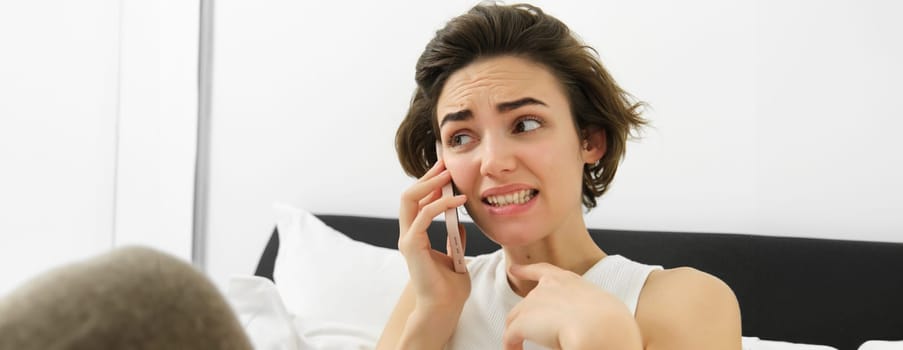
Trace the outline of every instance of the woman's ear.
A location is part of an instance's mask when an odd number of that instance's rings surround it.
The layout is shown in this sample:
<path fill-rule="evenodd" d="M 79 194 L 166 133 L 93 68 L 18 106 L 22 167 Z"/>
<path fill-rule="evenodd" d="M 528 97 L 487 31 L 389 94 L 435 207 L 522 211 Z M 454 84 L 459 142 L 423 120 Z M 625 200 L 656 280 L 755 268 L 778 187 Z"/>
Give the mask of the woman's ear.
<path fill-rule="evenodd" d="M 592 165 L 597 163 L 604 156 L 607 149 L 607 136 L 605 130 L 601 128 L 591 128 L 583 130 L 582 154 L 585 163 Z"/>

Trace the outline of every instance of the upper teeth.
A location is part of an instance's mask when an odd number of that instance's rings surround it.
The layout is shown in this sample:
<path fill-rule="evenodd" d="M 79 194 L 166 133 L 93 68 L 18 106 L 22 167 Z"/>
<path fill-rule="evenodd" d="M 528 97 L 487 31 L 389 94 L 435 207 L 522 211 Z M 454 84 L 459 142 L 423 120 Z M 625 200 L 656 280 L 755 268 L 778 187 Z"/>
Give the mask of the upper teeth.
<path fill-rule="evenodd" d="M 534 195 L 534 191 L 529 189 L 511 193 L 504 195 L 490 196 L 485 199 L 489 202 L 494 205 L 502 206 L 512 204 L 522 204 L 530 200 Z"/>

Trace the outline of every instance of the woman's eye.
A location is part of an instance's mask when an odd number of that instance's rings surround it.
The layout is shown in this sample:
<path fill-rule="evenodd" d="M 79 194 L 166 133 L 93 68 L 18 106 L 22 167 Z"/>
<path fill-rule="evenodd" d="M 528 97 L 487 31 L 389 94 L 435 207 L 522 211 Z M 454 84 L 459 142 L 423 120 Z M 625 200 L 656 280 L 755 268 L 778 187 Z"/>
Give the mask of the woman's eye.
<path fill-rule="evenodd" d="M 523 119 L 518 121 L 515 128 L 515 132 L 520 133 L 534 130 L 540 127 L 542 124 L 541 122 L 535 119 Z"/>
<path fill-rule="evenodd" d="M 470 142 L 471 137 L 469 135 L 463 134 L 457 134 L 451 137 L 451 146 L 458 146 L 463 145 Z"/>

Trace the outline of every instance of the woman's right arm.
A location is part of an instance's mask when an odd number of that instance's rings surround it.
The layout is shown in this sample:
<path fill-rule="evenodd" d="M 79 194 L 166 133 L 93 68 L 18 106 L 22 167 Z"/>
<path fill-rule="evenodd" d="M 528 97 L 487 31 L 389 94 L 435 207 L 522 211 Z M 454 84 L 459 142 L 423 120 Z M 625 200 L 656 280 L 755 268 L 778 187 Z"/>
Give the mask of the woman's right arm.
<path fill-rule="evenodd" d="M 443 312 L 415 311 L 416 300 L 410 282 L 404 290 L 397 304 L 390 317 L 377 346 L 378 350 L 391 349 L 443 349 L 456 326 L 460 311 Z"/>
<path fill-rule="evenodd" d="M 452 257 L 432 249 L 426 231 L 433 218 L 450 208 L 456 208 L 467 200 L 463 195 L 441 198 L 441 187 L 451 182 L 451 178 L 442 161 L 441 160 L 402 195 L 399 216 L 399 250 L 405 258 L 408 268 L 410 279 L 389 319 L 376 349 L 443 349 L 453 333 L 470 290 L 469 273 L 458 273 L 454 271 Z"/>
<path fill-rule="evenodd" d="M 404 289 L 393 311 L 390 316 L 377 345 L 376 350 L 399 349 L 399 342 L 406 323 L 415 306 L 415 297 L 410 283 L 408 283 Z"/>

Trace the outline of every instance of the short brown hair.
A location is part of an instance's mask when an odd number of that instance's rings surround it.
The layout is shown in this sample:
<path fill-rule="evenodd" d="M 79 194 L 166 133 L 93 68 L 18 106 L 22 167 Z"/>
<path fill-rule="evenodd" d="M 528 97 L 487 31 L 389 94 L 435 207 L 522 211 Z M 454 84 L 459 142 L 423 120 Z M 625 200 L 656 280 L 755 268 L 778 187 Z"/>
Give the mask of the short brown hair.
<path fill-rule="evenodd" d="M 416 65 L 415 77 L 417 84 L 407 115 L 398 128 L 396 136 L 396 150 L 402 166 L 407 174 L 419 178 L 436 162 L 435 143 L 438 139 L 439 131 L 436 108 L 439 96 L 446 81 L 451 74 L 480 58 L 508 55 L 526 58 L 547 68 L 562 84 L 570 104 L 573 119 L 580 138 L 585 138 L 584 131 L 603 129 L 607 137 L 607 151 L 600 161 L 593 165 L 585 164 L 582 189 L 583 204 L 589 209 L 596 206 L 596 198 L 606 192 L 624 155 L 628 137 L 646 123 L 639 110 L 643 103 L 633 101 L 632 97 L 619 87 L 599 61 L 596 51 L 576 38 L 565 24 L 534 6 L 525 4 L 509 5 L 481 4 L 474 7 L 468 12 L 449 21 L 427 45 Z"/>

